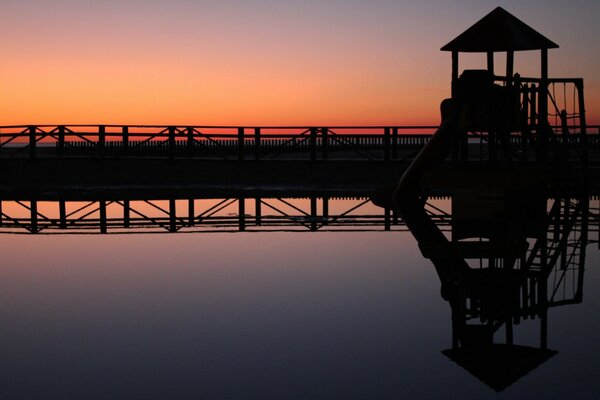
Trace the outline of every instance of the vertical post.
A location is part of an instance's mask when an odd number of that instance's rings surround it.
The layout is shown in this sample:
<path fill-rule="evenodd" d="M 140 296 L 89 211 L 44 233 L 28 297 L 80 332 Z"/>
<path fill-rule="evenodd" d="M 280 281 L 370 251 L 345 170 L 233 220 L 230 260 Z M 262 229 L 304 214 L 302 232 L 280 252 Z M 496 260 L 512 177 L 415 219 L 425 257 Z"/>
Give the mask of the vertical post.
<path fill-rule="evenodd" d="M 257 226 L 261 226 L 262 224 L 262 214 L 261 209 L 262 201 L 260 197 L 256 197 L 255 202 L 255 208 L 256 224 Z"/>
<path fill-rule="evenodd" d="M 194 153 L 194 144 L 195 146 L 194 139 L 194 128 L 192 127 L 187 127 L 186 131 L 187 133 L 187 149 L 188 157 L 193 157 Z"/>
<path fill-rule="evenodd" d="M 317 129 L 315 128 L 310 128 L 310 161 L 316 161 L 317 157 L 316 155 L 317 151 Z"/>
<path fill-rule="evenodd" d="M 548 49 L 541 49 L 541 79 L 539 87 L 538 112 L 538 120 L 540 124 L 547 124 L 548 120 L 547 121 L 548 96 L 547 98 L 548 88 Z"/>
<path fill-rule="evenodd" d="M 191 227 L 195 225 L 195 202 L 193 198 L 189 198 L 191 199 L 188 199 L 188 226 L 190 226 Z"/>
<path fill-rule="evenodd" d="M 123 216 L 124 226 L 125 228 L 129 228 L 130 226 L 130 201 L 128 200 L 124 200 L 123 203 Z"/>
<path fill-rule="evenodd" d="M 239 129 L 238 127 L 238 161 L 244 161 L 245 156 L 244 139 L 244 128 L 240 127 Z"/>
<path fill-rule="evenodd" d="M 453 50 L 452 55 L 452 70 L 451 91 L 451 98 L 455 98 L 457 94 L 456 91 L 456 87 L 458 78 L 459 56 L 458 52 Z"/>
<path fill-rule="evenodd" d="M 327 225 L 328 224 L 329 214 L 329 197 L 323 197 L 322 202 L 323 211 L 322 209 L 323 216 L 323 224 Z"/>
<path fill-rule="evenodd" d="M 169 128 L 168 126 L 168 139 L 169 155 L 169 159 L 172 160 L 175 158 L 175 149 L 176 143 L 175 132 L 175 128 L 174 126 L 170 126 Z"/>
<path fill-rule="evenodd" d="M 0 198 L 0 226 L 2 226 L 3 218 L 2 201 Z"/>
<path fill-rule="evenodd" d="M 105 127 L 104 125 L 100 125 L 98 129 L 98 140 L 97 144 L 98 148 L 97 147 L 98 154 L 100 157 L 104 157 L 105 151 L 105 144 L 106 136 Z"/>
<path fill-rule="evenodd" d="M 584 167 L 584 173 L 588 174 L 588 154 L 587 133 L 586 118 L 585 113 L 584 90 L 583 79 L 577 79 L 576 86 L 578 94 L 579 111 L 580 119 L 580 140 L 581 144 L 582 160 Z"/>
<path fill-rule="evenodd" d="M 36 158 L 36 146 L 37 142 L 36 131 L 37 130 L 35 126 L 30 126 L 29 129 L 29 155 L 32 159 Z"/>
<path fill-rule="evenodd" d="M 33 233 L 38 233 L 38 219 L 37 204 L 37 200 L 32 200 L 30 201 L 31 231 Z"/>
<path fill-rule="evenodd" d="M 62 230 L 67 228 L 66 213 L 66 201 L 61 199 L 60 201 L 59 199 L 59 226 Z"/>
<path fill-rule="evenodd" d="M 390 209 L 386 208 L 384 212 L 384 230 L 386 231 L 390 231 L 391 229 L 391 216 Z"/>
<path fill-rule="evenodd" d="M 508 87 L 512 87 L 513 83 L 514 67 L 514 51 L 509 51 L 507 52 L 506 61 L 506 71 L 507 85 Z"/>
<path fill-rule="evenodd" d="M 104 200 L 100 200 L 99 203 L 100 224 L 100 233 L 104 234 L 107 233 L 107 218 L 106 205 L 106 201 Z"/>
<path fill-rule="evenodd" d="M 506 332 L 506 344 L 511 345 L 512 345 L 514 341 L 513 328 L 513 324 L 512 317 L 508 316 L 505 322 Z"/>
<path fill-rule="evenodd" d="M 494 52 L 490 51 L 488 52 L 487 53 L 487 68 L 489 73 L 493 76 L 494 76 Z"/>
<path fill-rule="evenodd" d="M 127 155 L 129 150 L 129 131 L 128 126 L 123 126 L 122 129 L 122 150 L 123 154 Z"/>
<path fill-rule="evenodd" d="M 392 128 L 392 159 L 397 159 L 398 157 L 398 129 L 399 128 L 396 127 Z"/>
<path fill-rule="evenodd" d="M 174 198 L 169 198 L 169 231 L 172 232 L 176 232 L 177 230 L 176 217 L 176 202 Z"/>
<path fill-rule="evenodd" d="M 255 160 L 260 160 L 261 150 L 261 129 L 259 128 L 255 128 L 254 131 L 254 146 Z"/>
<path fill-rule="evenodd" d="M 311 215 L 310 222 L 310 230 L 312 231 L 316 231 L 317 229 L 317 198 L 313 195 L 310 199 L 310 217 Z"/>
<path fill-rule="evenodd" d="M 322 159 L 325 160 L 328 158 L 328 132 L 329 132 L 328 128 L 321 128 L 322 138 Z"/>
<path fill-rule="evenodd" d="M 239 231 L 245 231 L 246 227 L 245 220 L 245 198 L 243 197 L 239 197 L 238 200 L 238 215 L 239 227 Z"/>
<path fill-rule="evenodd" d="M 59 126 L 58 129 L 58 154 L 59 158 L 64 156 L 65 138 L 65 126 Z"/>
<path fill-rule="evenodd" d="M 385 162 L 389 162 L 390 158 L 390 128 L 385 127 L 387 128 L 384 128 L 384 141 L 383 145 L 384 149 L 384 160 Z"/>

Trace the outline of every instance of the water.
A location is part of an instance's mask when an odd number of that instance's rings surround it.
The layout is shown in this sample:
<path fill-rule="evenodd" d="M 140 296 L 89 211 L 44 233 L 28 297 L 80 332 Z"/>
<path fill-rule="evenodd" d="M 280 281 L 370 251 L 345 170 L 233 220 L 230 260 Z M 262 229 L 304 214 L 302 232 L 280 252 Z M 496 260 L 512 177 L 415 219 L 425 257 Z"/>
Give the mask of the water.
<path fill-rule="evenodd" d="M 507 398 L 599 398 L 600 390 L 597 371 L 600 298 L 600 274 L 597 268 L 600 256 L 597 245 L 588 245 L 583 303 L 550 309 L 548 346 L 559 353 L 499 394 L 440 353 L 452 346 L 450 307 L 440 296 L 440 282 L 430 261 L 422 257 L 410 232 L 255 232 L 243 233 L 136 234 L 130 235 L 2 235 L 3 257 L 0 284 L 1 347 L 0 354 L 1 398 L 6 399 L 112 399 L 119 398 L 196 399 L 288 399 Z M 515 328 L 515 341 L 536 342 L 539 324 L 526 320 Z"/>

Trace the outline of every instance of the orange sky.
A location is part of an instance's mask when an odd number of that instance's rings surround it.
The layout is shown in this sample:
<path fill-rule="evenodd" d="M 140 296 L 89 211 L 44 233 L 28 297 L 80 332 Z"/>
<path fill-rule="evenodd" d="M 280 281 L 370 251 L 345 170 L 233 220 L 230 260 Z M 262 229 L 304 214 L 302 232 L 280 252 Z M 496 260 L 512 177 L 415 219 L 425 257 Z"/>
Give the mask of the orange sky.
<path fill-rule="evenodd" d="M 4 8 L 0 18 L 3 55 L 0 67 L 0 124 L 98 124 L 282 125 L 398 125 L 438 123 L 438 103 L 449 95 L 450 55 L 438 49 L 494 8 L 497 4 L 485 1 L 475 6 L 465 0 L 449 4 L 434 1 L 411 5 L 387 1 L 343 1 L 335 0 L 298 2 L 269 0 L 196 2 L 181 0 L 144 2 L 136 0 L 102 2 L 61 0 L 52 2 L 22 1 Z M 600 30 L 594 16 L 600 15 L 600 4 L 576 0 L 581 6 L 568 11 L 561 2 L 549 1 L 545 10 L 511 1 L 499 4 L 562 46 L 550 52 L 550 74 L 555 77 L 585 77 L 588 123 L 600 123 L 600 64 L 597 40 Z M 516 71 L 537 71 L 536 60 L 518 54 Z M 560 23 L 572 27 L 570 32 L 558 27 Z"/>

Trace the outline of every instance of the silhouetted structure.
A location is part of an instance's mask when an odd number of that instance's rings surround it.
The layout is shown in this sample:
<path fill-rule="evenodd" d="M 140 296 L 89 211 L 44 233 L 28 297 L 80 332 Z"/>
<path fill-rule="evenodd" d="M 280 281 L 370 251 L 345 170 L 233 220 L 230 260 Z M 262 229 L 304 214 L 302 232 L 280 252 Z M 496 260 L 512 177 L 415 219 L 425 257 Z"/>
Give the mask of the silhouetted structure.
<path fill-rule="evenodd" d="M 558 46 L 501 8 L 497 8 L 441 49 L 452 52 L 452 97 L 442 102 L 442 125 L 404 173 L 397 186 L 391 203 L 381 196 L 374 201 L 398 210 L 417 241 L 424 256 L 432 261 L 440 278 L 443 298 L 449 302 L 452 314 L 452 348 L 444 351 L 446 355 L 494 389 L 500 391 L 557 353 L 548 348 L 547 318 L 550 307 L 581 302 L 585 256 L 589 227 L 588 165 L 583 84 L 582 79 L 552 79 L 548 77 L 548 50 Z M 540 50 L 541 56 L 541 73 L 539 78 L 526 78 L 514 73 L 514 51 Z M 445 233 L 432 217 L 437 211 L 427 209 L 427 197 L 440 191 L 451 195 L 451 231 Z M 525 319 L 537 320 L 540 328 L 538 345 L 516 345 L 513 329 Z M 560 110 L 551 85 L 572 85 L 578 99 L 575 110 Z M 459 52 L 481 52 L 487 54 L 487 69 L 459 71 Z M 496 76 L 494 69 L 494 54 L 498 52 L 506 52 L 506 76 Z M 557 136 L 549 123 L 549 117 L 560 118 L 563 129 Z M 438 168 L 448 154 L 452 154 L 455 164 L 454 168 Z M 479 154 L 469 154 L 469 144 L 474 141 L 482 143 Z M 569 122 L 577 118 L 579 130 L 577 134 L 569 128 Z M 499 332 L 503 327 L 505 336 L 503 342 L 499 342 Z M 549 112 L 549 102 L 554 108 L 554 113 Z M 474 159 L 480 162 L 474 169 Z M 520 144 L 514 147 L 515 137 Z"/>

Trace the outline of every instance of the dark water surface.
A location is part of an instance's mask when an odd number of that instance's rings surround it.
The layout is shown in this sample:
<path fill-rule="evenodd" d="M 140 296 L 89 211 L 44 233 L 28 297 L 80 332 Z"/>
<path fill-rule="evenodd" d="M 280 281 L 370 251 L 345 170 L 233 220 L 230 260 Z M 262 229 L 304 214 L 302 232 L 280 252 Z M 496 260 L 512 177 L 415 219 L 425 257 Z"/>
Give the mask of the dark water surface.
<path fill-rule="evenodd" d="M 549 309 L 548 347 L 559 353 L 499 394 L 440 353 L 452 346 L 450 308 L 440 296 L 440 282 L 430 261 L 423 258 L 409 232 L 325 232 L 303 233 L 270 232 L 266 233 L 147 234 L 131 235 L 2 235 L 3 257 L 0 278 L 0 370 L 2 399 L 306 399 L 493 398 L 522 399 L 600 398 L 597 364 L 599 355 L 600 313 L 600 252 L 595 244 L 588 246 L 583 303 Z M 515 328 L 515 342 L 529 344 L 538 341 L 538 322 L 525 321 Z"/>

